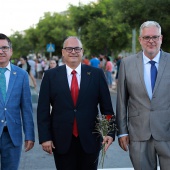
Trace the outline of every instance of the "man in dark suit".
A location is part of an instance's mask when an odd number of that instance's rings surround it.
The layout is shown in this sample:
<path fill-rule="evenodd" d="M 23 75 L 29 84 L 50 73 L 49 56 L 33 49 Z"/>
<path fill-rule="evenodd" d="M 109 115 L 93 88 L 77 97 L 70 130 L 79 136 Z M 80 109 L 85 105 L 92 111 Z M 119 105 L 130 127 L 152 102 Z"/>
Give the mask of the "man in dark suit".
<path fill-rule="evenodd" d="M 130 157 L 135 170 L 157 170 L 157 158 L 158 158 L 161 170 L 166 170 L 170 169 L 170 95 L 169 91 L 170 87 L 170 54 L 160 49 L 162 42 L 161 27 L 156 21 L 148 21 L 141 24 L 140 31 L 139 41 L 143 50 L 132 56 L 124 58 L 121 62 L 119 76 L 118 80 L 119 80 L 117 103 L 117 110 L 116 114 L 117 118 L 119 143 L 123 150 L 127 151 L 129 146 Z"/>
<path fill-rule="evenodd" d="M 54 153 L 55 162 L 57 170 L 97 170 L 98 157 L 101 145 L 101 141 L 99 135 L 95 133 L 95 128 L 96 118 L 99 113 L 98 105 L 102 114 L 107 115 L 114 115 L 109 91 L 104 73 L 101 69 L 81 64 L 83 54 L 82 43 L 77 37 L 68 37 L 64 42 L 62 52 L 64 59 L 66 65 L 65 65 L 46 71 L 41 85 L 38 106 L 38 123 L 39 141 L 42 146 L 43 150 L 49 153 Z M 76 80 L 72 77 L 75 77 L 78 85 L 78 95 L 76 103 L 72 94 L 72 84 Z M 109 136 L 105 136 L 103 141 L 105 144 L 105 151 L 114 140 L 114 132 Z M 50 104 L 53 107 L 50 113 Z M 74 69 L 77 72 L 73 74 Z M 74 88 L 76 92 L 76 87 L 74 87 Z"/>
<path fill-rule="evenodd" d="M 17 170 L 19 166 L 20 156 L 21 156 L 22 142 L 23 142 L 22 137 L 22 126 L 24 131 L 25 137 L 25 151 L 31 150 L 34 145 L 34 134 L 33 113 L 31 99 L 31 95 L 29 85 L 29 81 L 27 72 L 16 66 L 10 63 L 10 60 L 13 52 L 12 47 L 12 43 L 10 39 L 5 35 L 0 33 L 0 146 L 1 166 L 1 170 Z M 2 73 L 3 69 L 5 71 Z"/>

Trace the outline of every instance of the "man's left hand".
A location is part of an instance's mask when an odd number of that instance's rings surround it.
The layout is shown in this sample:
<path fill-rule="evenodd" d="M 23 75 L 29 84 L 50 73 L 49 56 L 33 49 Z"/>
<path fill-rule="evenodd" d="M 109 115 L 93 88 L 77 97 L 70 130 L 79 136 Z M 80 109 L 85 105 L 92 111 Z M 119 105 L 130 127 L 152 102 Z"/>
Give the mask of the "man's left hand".
<path fill-rule="evenodd" d="M 103 139 L 102 145 L 103 144 L 105 144 L 105 153 L 106 151 L 112 143 L 113 142 L 113 138 L 110 136 L 105 136 Z"/>
<path fill-rule="evenodd" d="M 25 143 L 25 152 L 26 152 L 32 149 L 34 145 L 34 142 L 32 141 L 26 140 Z"/>

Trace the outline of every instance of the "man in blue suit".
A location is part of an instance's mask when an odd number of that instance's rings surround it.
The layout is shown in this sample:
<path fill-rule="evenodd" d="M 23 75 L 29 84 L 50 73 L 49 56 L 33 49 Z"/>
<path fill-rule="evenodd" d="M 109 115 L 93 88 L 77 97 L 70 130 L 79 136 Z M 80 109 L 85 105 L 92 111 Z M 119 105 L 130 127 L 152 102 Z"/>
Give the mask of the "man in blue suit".
<path fill-rule="evenodd" d="M 102 141 L 100 139 L 99 134 L 95 133 L 96 116 L 99 114 L 98 105 L 102 114 L 107 115 L 114 115 L 109 91 L 104 73 L 101 69 L 81 64 L 83 53 L 82 42 L 76 37 L 68 37 L 64 42 L 62 52 L 64 59 L 66 65 L 65 65 L 46 71 L 41 85 L 38 106 L 38 121 L 39 141 L 44 151 L 54 154 L 55 162 L 57 170 L 97 170 L 98 157 Z M 114 132 L 104 137 L 105 149 L 106 151 L 114 139 Z M 74 83 L 75 92 L 78 86 L 78 97 L 75 103 L 73 95 L 73 79 L 78 83 Z M 50 104 L 53 107 L 50 114 Z"/>
<path fill-rule="evenodd" d="M 31 99 L 28 76 L 27 72 L 16 66 L 10 63 L 10 60 L 13 52 L 12 49 L 12 44 L 9 38 L 5 34 L 0 33 L 0 144 L 1 166 L 1 170 L 17 170 L 19 166 L 20 159 L 22 146 L 22 125 L 24 130 L 25 138 L 25 151 L 31 150 L 34 145 L 34 130 L 33 117 L 32 112 L 33 114 Z M 5 70 L 3 74 L 2 70 Z M 6 80 L 3 82 L 2 80 Z"/>

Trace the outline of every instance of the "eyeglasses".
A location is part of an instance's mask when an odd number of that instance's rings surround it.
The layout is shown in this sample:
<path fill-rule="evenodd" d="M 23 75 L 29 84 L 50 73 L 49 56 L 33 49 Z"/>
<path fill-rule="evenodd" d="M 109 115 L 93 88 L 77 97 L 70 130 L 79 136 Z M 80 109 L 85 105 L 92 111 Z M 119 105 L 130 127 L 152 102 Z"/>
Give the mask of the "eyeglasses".
<path fill-rule="evenodd" d="M 154 41 L 158 41 L 158 40 L 160 36 L 145 36 L 143 37 L 142 37 L 144 41 L 150 41 L 152 39 Z"/>
<path fill-rule="evenodd" d="M 3 52 L 8 52 L 10 47 L 8 46 L 3 46 L 1 47 L 0 48 Z"/>
<path fill-rule="evenodd" d="M 73 50 L 73 48 L 76 53 L 80 53 L 82 50 L 82 48 L 78 47 L 73 47 L 75 48 L 71 47 L 64 47 L 66 48 L 62 48 L 64 49 L 69 53 L 71 53 Z"/>

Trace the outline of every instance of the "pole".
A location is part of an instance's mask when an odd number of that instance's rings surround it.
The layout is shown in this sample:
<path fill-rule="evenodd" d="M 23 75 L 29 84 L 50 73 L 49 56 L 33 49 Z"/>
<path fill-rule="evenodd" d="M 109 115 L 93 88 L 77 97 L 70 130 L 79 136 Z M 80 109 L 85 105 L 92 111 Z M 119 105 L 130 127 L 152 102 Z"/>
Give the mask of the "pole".
<path fill-rule="evenodd" d="M 135 54 L 136 52 L 136 29 L 132 29 L 132 54 Z"/>

